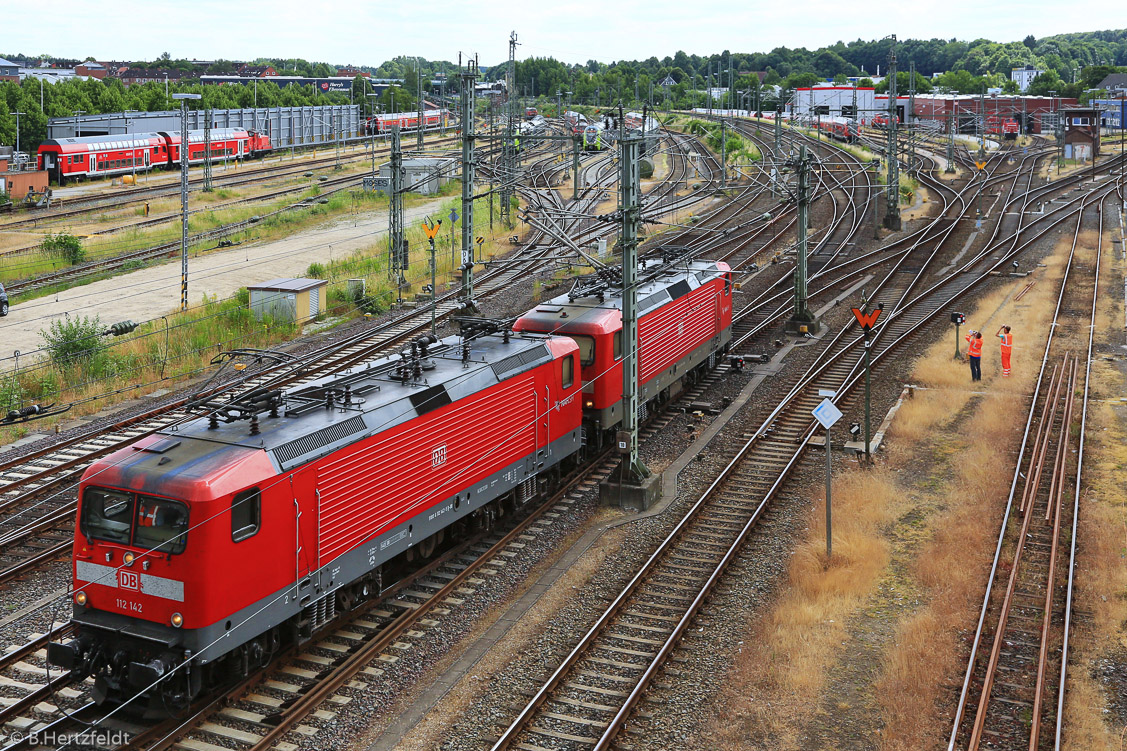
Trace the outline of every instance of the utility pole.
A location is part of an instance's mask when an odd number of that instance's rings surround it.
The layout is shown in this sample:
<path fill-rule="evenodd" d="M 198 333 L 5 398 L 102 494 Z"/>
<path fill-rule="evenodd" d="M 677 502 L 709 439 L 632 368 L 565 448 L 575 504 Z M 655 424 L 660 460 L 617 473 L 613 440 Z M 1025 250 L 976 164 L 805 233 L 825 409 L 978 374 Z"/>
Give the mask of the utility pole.
<path fill-rule="evenodd" d="M 424 147 L 423 143 L 424 137 L 425 120 L 424 113 L 424 104 L 422 84 L 421 66 L 417 57 L 416 58 L 417 85 L 418 105 L 417 136 L 416 146 L 418 151 L 422 152 Z"/>
<path fill-rule="evenodd" d="M 953 108 L 955 99 L 952 99 L 952 111 L 947 114 L 947 125 L 948 135 L 946 147 L 946 163 L 945 173 L 953 175 L 956 171 L 954 165 L 955 123 Z"/>
<path fill-rule="evenodd" d="M 578 201 L 580 162 L 580 142 L 581 136 L 577 134 L 573 134 L 572 177 L 573 187 L 572 201 Z"/>
<path fill-rule="evenodd" d="M 331 111 L 330 115 L 335 151 L 335 164 L 334 169 L 338 170 L 342 169 L 342 151 L 343 123 L 340 122 L 342 113 L 338 111 Z"/>
<path fill-rule="evenodd" d="M 902 227 L 899 206 L 898 126 L 896 66 L 896 36 L 892 34 L 892 43 L 889 56 L 889 94 L 887 140 L 887 206 L 884 222 L 885 228 L 898 232 Z"/>
<path fill-rule="evenodd" d="M 786 327 L 789 332 L 802 334 L 818 332 L 819 322 L 808 306 L 807 267 L 809 209 L 809 182 L 810 160 L 807 155 L 805 143 L 800 146 L 798 160 L 790 162 L 796 168 L 797 182 L 798 231 L 796 255 L 796 267 L 794 273 L 794 309 Z"/>
<path fill-rule="evenodd" d="M 622 223 L 621 232 L 622 261 L 623 401 L 622 429 L 618 436 L 617 442 L 623 458 L 620 468 L 620 482 L 622 486 L 642 489 L 642 508 L 647 507 L 650 493 L 646 492 L 646 481 L 652 475 L 638 457 L 638 382 L 639 364 L 637 260 L 637 236 L 641 210 L 641 200 L 639 169 L 639 152 L 642 139 L 631 136 L 620 139 L 620 195 Z M 619 496 L 620 502 L 628 492 L 623 487 Z M 651 489 L 656 489 L 656 484 L 650 482 Z"/>
<path fill-rule="evenodd" d="M 517 33 L 512 30 L 509 41 L 509 53 L 506 80 L 506 126 L 502 146 L 502 177 L 500 219 L 506 227 L 512 228 L 511 204 L 515 189 L 515 184 L 518 167 L 518 159 L 514 145 L 516 112 L 515 110 L 516 98 L 514 94 L 516 82 L 515 77 L 515 51 L 517 44 Z"/>
<path fill-rule="evenodd" d="M 905 120 L 905 125 L 908 131 L 909 147 L 908 170 L 910 174 L 915 174 L 916 168 L 916 152 L 914 118 L 915 113 L 914 109 L 915 103 L 916 86 L 915 81 L 915 66 L 913 60 L 910 64 L 909 97 L 909 106 Z"/>
<path fill-rule="evenodd" d="M 726 155 L 726 123 L 722 116 L 720 121 L 721 131 L 721 152 L 722 159 L 721 190 L 725 190 L 727 186 Z"/>
<path fill-rule="evenodd" d="M 19 139 L 20 137 L 19 116 L 28 114 L 20 111 L 16 111 L 11 114 L 14 114 L 16 118 L 16 129 L 15 148 L 15 152 L 18 154 L 20 151 Z"/>
<path fill-rule="evenodd" d="M 776 109 L 776 115 L 774 119 L 774 131 L 773 152 L 772 159 L 773 163 L 772 170 L 772 197 L 778 195 L 778 184 L 781 179 L 780 169 L 781 125 L 781 111 Z"/>
<path fill-rule="evenodd" d="M 213 192 L 212 177 L 211 141 L 210 137 L 211 123 L 212 116 L 210 108 L 205 111 L 204 136 L 205 149 L 204 152 L 204 177 L 203 192 Z"/>
<path fill-rule="evenodd" d="M 402 194 L 403 190 L 403 175 L 400 124 L 393 124 L 391 130 L 391 153 L 390 166 L 391 176 L 389 218 L 389 275 L 395 282 L 397 289 L 397 300 L 401 298 L 401 290 L 405 280 L 404 271 L 407 267 L 408 253 L 404 236 Z"/>
<path fill-rule="evenodd" d="M 461 75 L 462 143 L 462 236 L 463 272 L 463 295 L 466 300 L 472 301 L 473 293 L 473 255 L 474 225 L 473 202 L 474 162 L 475 156 L 474 111 L 475 82 L 478 72 L 477 59 L 469 59 Z M 493 195 L 491 190 L 489 200 L 492 208 Z"/>
<path fill-rule="evenodd" d="M 202 98 L 201 94 L 178 93 L 173 95 L 173 99 L 179 99 L 181 104 L 181 138 L 179 155 L 181 166 L 181 197 L 182 219 L 181 246 L 182 273 L 181 288 L 181 312 L 187 311 L 188 307 L 188 230 L 189 226 L 188 207 L 188 174 L 189 168 L 187 100 L 192 99 L 198 100 Z"/>

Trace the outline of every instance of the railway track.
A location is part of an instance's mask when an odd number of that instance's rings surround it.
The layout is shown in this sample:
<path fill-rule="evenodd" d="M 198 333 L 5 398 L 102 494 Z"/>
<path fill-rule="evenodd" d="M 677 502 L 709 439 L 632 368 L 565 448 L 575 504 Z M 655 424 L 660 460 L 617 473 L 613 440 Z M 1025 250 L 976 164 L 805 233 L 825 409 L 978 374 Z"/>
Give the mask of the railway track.
<path fill-rule="evenodd" d="M 158 430 L 168 428 L 189 417 L 183 410 L 184 399 L 138 414 L 109 429 L 77 434 L 58 444 L 0 464 L 0 585 L 26 575 L 46 563 L 70 552 L 66 534 L 73 521 L 76 504 L 63 490 L 76 482 L 91 461 Z M 429 329 L 429 309 L 408 313 L 338 345 L 317 350 L 302 358 L 299 364 L 306 368 L 297 379 L 276 376 L 271 369 L 256 373 L 223 388 L 251 389 L 266 386 L 297 385 L 393 350 L 395 345 Z M 520 253 L 503 266 L 484 273 L 476 287 L 479 302 L 503 293 L 511 284 L 553 262 L 557 250 L 545 244 Z M 461 309 L 457 294 L 451 293 L 437 301 L 436 316 L 441 322 Z M 607 232 L 608 226 L 600 223 L 592 228 L 592 232 Z"/>
<path fill-rule="evenodd" d="M 127 192 L 107 196 L 101 195 L 63 199 L 58 204 L 66 208 L 40 210 L 28 209 L 35 213 L 31 216 L 16 215 L 8 221 L 0 221 L 0 229 L 10 230 L 22 227 L 37 227 L 63 219 L 71 218 L 102 209 L 117 209 L 166 197 L 177 197 L 180 193 L 180 182 L 169 180 L 155 185 L 135 187 Z M 213 178 L 213 184 L 217 189 L 260 182 L 265 179 L 302 174 L 309 171 L 335 166 L 338 162 L 335 155 L 303 161 L 286 163 L 280 157 L 274 165 L 248 169 L 244 167 L 234 174 L 225 172 Z M 358 163 L 372 159 L 372 152 L 358 154 L 354 153 L 341 158 L 340 165 Z M 426 146 L 454 145 L 459 139 L 451 137 L 428 142 Z M 202 189 L 204 182 L 202 177 L 189 178 L 189 191 Z M 376 156 L 390 154 L 390 146 L 376 149 Z M 0 257 L 19 254 L 22 249 L 0 253 Z"/>
<path fill-rule="evenodd" d="M 507 748 L 600 749 L 609 748 L 718 581 L 754 532 L 756 524 L 801 457 L 815 429 L 810 413 L 820 400 L 819 389 L 833 388 L 840 404 L 858 381 L 862 338 L 847 327 L 820 353 L 819 358 L 745 444 L 725 470 L 694 505 L 514 719 L 493 746 L 494 751 Z M 891 314 L 874 334 L 873 362 L 877 368 L 947 308 L 1034 241 L 1036 237 L 995 258 L 982 254 L 950 278 L 912 296 L 934 251 L 919 269 L 900 274 L 895 267 L 876 289 L 882 299 L 897 301 L 885 309 Z"/>
<path fill-rule="evenodd" d="M 1098 242 L 1091 254 L 1078 247 L 1085 211 L 1078 212 L 1071 247 L 1005 507 L 992 566 L 947 749 L 1061 749 L 1077 530 L 1095 316 L 1103 236 L 1102 207 L 1108 193 L 1101 192 L 1097 201 L 1087 202 L 1097 215 Z"/>

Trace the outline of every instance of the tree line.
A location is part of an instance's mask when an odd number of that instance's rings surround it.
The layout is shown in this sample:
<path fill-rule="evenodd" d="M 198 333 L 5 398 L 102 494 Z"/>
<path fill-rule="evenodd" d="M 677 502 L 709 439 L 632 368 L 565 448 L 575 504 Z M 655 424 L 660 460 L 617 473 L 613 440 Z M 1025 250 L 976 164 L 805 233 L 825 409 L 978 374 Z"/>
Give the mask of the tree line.
<path fill-rule="evenodd" d="M 716 105 L 774 109 L 785 100 L 789 91 L 825 80 L 843 81 L 860 77 L 858 85 L 872 84 L 871 77 L 886 71 L 892 39 L 844 42 L 816 49 L 778 47 L 766 53 L 720 53 L 701 57 L 680 51 L 660 59 L 569 64 L 550 58 L 530 58 L 516 63 L 516 93 L 552 102 L 559 93 L 563 103 L 601 106 L 650 104 L 674 109 L 705 105 L 708 86 L 734 91 L 719 98 Z M 915 88 L 920 94 L 940 90 L 973 95 L 993 87 L 1013 94 L 1018 85 L 1009 79 L 1011 68 L 1031 65 L 1045 72 L 1035 79 L 1028 93 L 1084 98 L 1107 74 L 1127 69 L 1127 29 L 1054 35 L 1040 39 L 1028 35 L 1021 42 L 963 41 L 957 39 L 903 40 L 897 41 L 898 92 L 909 91 L 908 65 L 915 64 Z M 20 84 L 0 83 L 0 143 L 14 144 L 18 110 L 21 148 L 32 148 L 46 136 L 47 117 L 69 117 L 80 111 L 93 114 L 173 109 L 161 82 L 126 87 L 115 79 L 68 80 L 48 85 L 31 78 Z M 376 78 L 403 79 L 404 83 L 370 99 L 371 83 L 359 75 L 354 80 L 352 96 L 301 86 L 280 87 L 264 78 L 257 83 L 257 105 L 261 107 L 362 103 L 367 111 L 411 111 L 415 106 L 420 72 L 424 91 L 433 91 L 437 73 L 448 73 L 445 91 L 449 97 L 458 94 L 457 64 L 400 55 L 376 67 L 356 66 Z M 201 86 L 198 82 L 170 83 L 168 93 L 186 91 L 204 95 L 198 106 L 217 109 L 255 106 L 254 85 Z M 251 64 L 271 65 L 281 74 L 320 77 L 335 76 L 338 66 L 296 58 L 275 59 L 260 58 Z M 166 68 L 219 74 L 235 72 L 236 63 L 220 60 L 203 69 L 189 60 L 174 60 L 166 53 L 150 63 L 130 63 L 131 67 Z M 483 80 L 503 80 L 507 72 L 506 63 L 482 68 Z M 887 79 L 876 86 L 878 91 L 887 90 Z"/>

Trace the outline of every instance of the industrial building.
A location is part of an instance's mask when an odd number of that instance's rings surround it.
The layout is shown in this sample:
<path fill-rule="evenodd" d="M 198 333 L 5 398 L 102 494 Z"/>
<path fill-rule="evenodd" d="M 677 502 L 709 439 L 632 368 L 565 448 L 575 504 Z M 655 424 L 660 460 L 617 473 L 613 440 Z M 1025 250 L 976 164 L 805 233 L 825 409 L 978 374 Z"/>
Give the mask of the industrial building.
<path fill-rule="evenodd" d="M 1054 132 L 1060 109 L 1077 105 L 1077 99 L 1055 97 L 1003 95 L 985 97 L 955 94 L 916 94 L 913 123 L 930 125 L 939 132 L 947 132 L 949 123 L 958 133 L 980 133 L 983 120 L 995 117 L 1017 119 L 1023 133 Z M 789 114 L 796 119 L 823 116 L 853 118 L 866 125 L 874 116 L 889 112 L 889 98 L 887 94 L 876 94 L 873 89 L 844 86 L 818 86 L 796 89 L 788 107 Z M 901 123 L 907 123 L 911 97 L 900 92 L 895 107 Z"/>

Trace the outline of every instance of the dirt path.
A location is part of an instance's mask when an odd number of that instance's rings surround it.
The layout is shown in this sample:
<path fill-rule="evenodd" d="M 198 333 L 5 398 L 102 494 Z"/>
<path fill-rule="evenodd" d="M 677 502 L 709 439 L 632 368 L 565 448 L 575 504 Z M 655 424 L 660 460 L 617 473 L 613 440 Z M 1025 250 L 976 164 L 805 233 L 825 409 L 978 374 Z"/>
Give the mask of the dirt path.
<path fill-rule="evenodd" d="M 165 263 L 67 290 L 51 296 L 13 305 L 7 317 L 0 320 L 0 371 L 13 369 L 14 365 L 13 351 L 19 350 L 23 359 L 40 347 L 39 331 L 48 326 L 53 319 L 68 315 L 98 315 L 105 324 L 128 319 L 141 322 L 159 317 L 178 308 L 180 296 L 180 261 Z M 342 257 L 381 239 L 386 235 L 388 218 L 386 210 L 343 218 L 278 241 L 260 244 L 250 244 L 189 259 L 189 305 L 197 305 L 203 295 L 228 297 L 247 284 L 282 277 L 302 277 L 311 263 Z M 440 198 L 404 209 L 404 222 L 408 225 L 437 210 L 445 199 Z"/>

